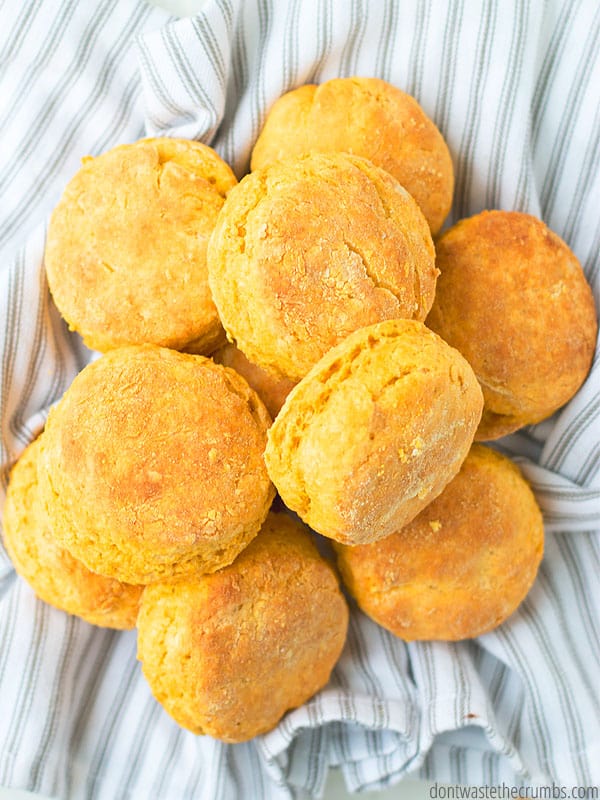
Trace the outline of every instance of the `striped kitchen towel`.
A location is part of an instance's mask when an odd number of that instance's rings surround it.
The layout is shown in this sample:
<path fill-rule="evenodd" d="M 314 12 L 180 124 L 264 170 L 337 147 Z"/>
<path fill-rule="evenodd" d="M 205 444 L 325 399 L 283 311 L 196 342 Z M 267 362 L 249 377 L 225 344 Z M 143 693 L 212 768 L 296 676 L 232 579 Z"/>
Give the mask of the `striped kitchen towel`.
<path fill-rule="evenodd" d="M 49 298 L 42 264 L 46 217 L 82 157 L 146 134 L 193 137 L 214 145 L 240 176 L 247 170 L 251 148 L 273 100 L 291 87 L 344 75 L 379 76 L 416 96 L 447 137 L 458 177 L 450 222 L 487 208 L 521 209 L 537 215 L 568 242 L 581 261 L 600 305 L 600 5 L 592 0 L 210 0 L 195 18 L 176 20 L 138 0 L 4 0 L 0 46 L 0 254 L 0 416 L 2 484 L 5 489 L 9 466 L 44 423 L 46 410 L 92 356 L 66 328 Z M 600 365 L 598 359 L 580 393 L 554 418 L 501 440 L 500 447 L 517 459 L 534 488 L 545 515 L 547 542 L 539 577 L 522 607 L 499 629 L 470 642 L 403 644 L 353 608 L 347 646 L 328 686 L 304 706 L 288 714 L 274 731 L 242 745 L 227 745 L 180 730 L 153 700 L 137 665 L 135 633 L 99 630 L 37 601 L 0 548 L 0 785 L 31 789 L 66 800 L 287 798 L 319 796 L 330 765 L 340 765 L 350 790 L 383 787 L 409 774 L 452 783 L 585 787 L 600 784 L 600 629 L 599 564 L 600 508 Z"/>

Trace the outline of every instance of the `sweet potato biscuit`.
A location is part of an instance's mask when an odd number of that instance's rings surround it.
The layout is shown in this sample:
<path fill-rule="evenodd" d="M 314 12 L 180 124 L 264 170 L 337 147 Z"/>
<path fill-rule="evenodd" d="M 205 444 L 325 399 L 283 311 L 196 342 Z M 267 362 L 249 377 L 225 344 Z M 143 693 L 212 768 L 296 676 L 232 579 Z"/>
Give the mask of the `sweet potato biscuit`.
<path fill-rule="evenodd" d="M 42 440 L 39 436 L 23 453 L 12 470 L 6 498 L 3 522 L 6 548 L 16 570 L 30 585 L 39 598 L 49 604 L 98 626 L 120 629 L 129 629 L 135 627 L 142 587 L 128 584 L 93 573 L 57 543 L 52 533 L 44 505 L 40 500 L 38 486 L 38 461 Z"/>
<path fill-rule="evenodd" d="M 551 415 L 577 392 L 589 371 L 596 341 L 597 323 L 593 296 L 578 260 L 566 244 L 539 219 L 521 212 L 485 211 L 453 225 L 437 242 L 437 263 L 441 271 L 434 304 L 426 324 L 460 351 L 473 367 L 484 393 L 485 407 L 476 440 L 495 439 L 528 424 L 536 423 Z"/>
<path fill-rule="evenodd" d="M 278 378 L 249 361 L 243 353 L 233 343 L 228 343 L 211 355 L 216 362 L 233 369 L 245 378 L 251 387 L 257 392 L 273 419 L 277 416 L 285 400 L 295 383 L 285 378 Z"/>
<path fill-rule="evenodd" d="M 86 158 L 80 171 L 72 178 L 51 217 L 45 255 L 48 282 L 57 307 L 72 328 L 80 333 L 89 347 L 102 351 L 129 344 L 151 343 L 194 352 L 209 352 L 223 341 L 223 331 L 208 288 L 206 269 L 206 245 L 227 192 L 237 181 L 231 170 L 211 148 L 198 142 L 179 139 L 156 138 L 119 146 L 95 158 Z"/>
<path fill-rule="evenodd" d="M 44 436 L 40 482 L 55 537 L 92 570 L 133 583 L 145 583 L 175 574 L 215 570 L 231 562 L 257 533 L 275 494 L 264 465 L 263 455 L 270 418 L 258 396 L 238 374 L 205 358 L 148 345 L 114 349 L 82 370 L 49 415 Z"/>
<path fill-rule="evenodd" d="M 208 247 L 209 283 L 225 329 L 249 360 L 276 374 L 298 381 L 327 350 L 357 328 L 390 318 L 424 319 L 433 301 L 437 274 L 432 241 L 427 224 L 415 202 L 393 177 L 364 159 L 340 153 L 304 156 L 248 174 L 228 195 Z"/>
<path fill-rule="evenodd" d="M 457 475 L 437 498 L 404 528 L 377 543 L 351 547 L 335 544 L 339 567 L 346 585 L 362 610 L 379 624 L 404 640 L 459 640 L 480 635 L 502 623 L 521 603 L 533 583 L 542 557 L 544 536 L 542 516 L 531 489 L 517 467 L 506 457 L 482 445 L 474 445 Z"/>
<path fill-rule="evenodd" d="M 343 647 L 348 623 L 348 609 L 332 567 L 320 556 L 307 530 L 285 513 L 270 513 L 260 533 L 230 566 L 210 575 L 194 576 L 180 581 L 151 584 L 144 591 L 138 623 L 138 656 L 154 696 L 180 725 L 198 734 L 207 734 L 227 742 L 241 742 L 274 728 L 286 711 L 302 704 L 326 684 Z"/>
<path fill-rule="evenodd" d="M 453 167 L 450 154 L 443 136 L 415 99 L 392 85 L 378 78 L 351 77 L 332 79 L 320 85 L 304 85 L 283 95 L 273 105 L 252 153 L 251 166 L 253 170 L 262 168 L 276 161 L 309 152 L 345 151 L 368 159 L 394 176 L 417 201 L 434 234 L 440 229 L 451 207 L 454 184 Z"/>
<path fill-rule="evenodd" d="M 472 369 L 461 355 L 418 321 L 394 320 L 358 330 L 324 356 L 290 394 L 270 430 L 265 455 L 268 471 L 285 504 L 319 533 L 348 545 L 373 542 L 398 530 L 435 498 L 459 469 L 469 449 L 481 415 L 483 398 Z"/>

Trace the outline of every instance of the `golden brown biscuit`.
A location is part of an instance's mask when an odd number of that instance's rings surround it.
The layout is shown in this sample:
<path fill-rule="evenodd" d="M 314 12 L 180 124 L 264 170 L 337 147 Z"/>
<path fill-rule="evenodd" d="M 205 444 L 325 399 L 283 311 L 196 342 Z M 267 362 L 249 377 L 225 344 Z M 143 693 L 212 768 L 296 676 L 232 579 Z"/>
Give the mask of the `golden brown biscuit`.
<path fill-rule="evenodd" d="M 228 343 L 212 354 L 212 358 L 218 363 L 231 368 L 240 374 L 257 393 L 265 405 L 273 419 L 277 416 L 287 396 L 295 384 L 288 379 L 275 377 L 247 359 L 245 355 L 233 343 Z"/>
<path fill-rule="evenodd" d="M 468 451 L 481 415 L 483 398 L 472 370 L 463 357 L 418 321 L 391 320 L 356 331 L 326 355 L 291 392 L 269 432 L 265 455 L 268 471 L 285 504 L 316 531 L 345 544 L 371 543 L 398 530 L 434 499 L 457 472 Z"/>
<path fill-rule="evenodd" d="M 379 624 L 404 640 L 426 639 L 457 640 L 478 636 L 502 623 L 517 608 L 533 584 L 542 555 L 544 534 L 542 516 L 531 489 L 517 467 L 509 459 L 482 445 L 474 445 L 456 476 L 438 497 L 404 528 L 377 543 L 353 547 L 334 544 L 344 582 L 362 610 Z"/>
<path fill-rule="evenodd" d="M 390 318 L 424 319 L 432 303 L 437 275 L 433 245 L 427 224 L 413 199 L 391 176 L 364 159 L 340 153 L 308 155 L 249 174 L 229 193 L 208 246 L 209 283 L 224 327 L 249 360 L 278 375 L 298 381 L 323 354 L 357 328 Z"/>
<path fill-rule="evenodd" d="M 536 423 L 549 416 L 571 398 L 582 384 L 590 368 L 597 334 L 596 312 L 592 294 L 578 260 L 566 244 L 539 219 L 521 212 L 485 211 L 453 225 L 437 242 L 437 263 L 441 271 L 434 305 L 427 319 L 427 325 L 460 351 L 471 364 L 483 389 L 486 407 L 475 439 L 483 440 L 495 439 L 528 424 Z"/>
<path fill-rule="evenodd" d="M 275 494 L 262 460 L 270 418 L 258 396 L 237 373 L 202 357 L 147 345 L 115 349 L 83 369 L 48 416 L 44 438 L 40 484 L 55 537 L 90 569 L 132 583 L 144 583 L 181 573 L 215 570 L 231 562 L 258 532 Z"/>
<path fill-rule="evenodd" d="M 5 546 L 16 570 L 29 584 L 39 598 L 49 604 L 98 626 L 120 629 L 129 629 L 135 627 L 142 587 L 128 584 L 93 573 L 57 543 L 50 529 L 45 507 L 40 500 L 38 488 L 38 460 L 42 442 L 41 436 L 25 449 L 12 471 L 7 491 L 3 521 Z"/>
<path fill-rule="evenodd" d="M 81 333 L 87 346 L 102 351 L 129 344 L 151 343 L 196 352 L 209 352 L 223 341 L 223 333 L 208 287 L 206 269 L 206 245 L 227 192 L 237 181 L 231 170 L 211 148 L 198 142 L 180 139 L 156 138 L 119 146 L 95 158 L 85 158 L 81 170 L 72 178 L 51 217 L 45 255 L 48 282 L 57 307 L 72 329 Z"/>
<path fill-rule="evenodd" d="M 276 161 L 309 152 L 345 151 L 368 159 L 394 176 L 417 201 L 434 234 L 440 229 L 451 207 L 454 184 L 452 160 L 443 136 L 415 99 L 379 78 L 350 77 L 332 79 L 320 85 L 304 85 L 281 96 L 271 109 L 252 153 L 251 166 L 253 170 L 262 168 Z"/>
<path fill-rule="evenodd" d="M 181 581 L 152 584 L 144 590 L 138 624 L 138 656 L 154 696 L 180 725 L 198 734 L 207 734 L 227 742 L 242 742 L 273 728 L 287 710 L 300 706 L 326 684 L 343 647 L 348 623 L 348 609 L 332 567 L 320 556 L 305 527 L 285 514 L 270 513 L 259 535 L 231 565 L 211 575 L 194 576 Z"/>

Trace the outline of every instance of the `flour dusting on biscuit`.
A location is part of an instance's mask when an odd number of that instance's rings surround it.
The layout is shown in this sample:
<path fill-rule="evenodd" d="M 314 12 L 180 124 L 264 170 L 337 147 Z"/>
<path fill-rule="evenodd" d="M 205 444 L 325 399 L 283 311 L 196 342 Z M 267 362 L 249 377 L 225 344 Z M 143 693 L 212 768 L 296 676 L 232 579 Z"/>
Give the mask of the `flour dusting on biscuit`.
<path fill-rule="evenodd" d="M 437 277 L 433 244 L 427 224 L 415 201 L 393 177 L 364 158 L 341 153 L 315 154 L 281 162 L 246 176 L 228 195 L 212 235 L 207 255 L 210 287 L 223 324 L 229 336 L 252 362 L 278 375 L 297 381 L 331 348 L 356 329 L 387 319 L 405 318 L 424 320 L 433 302 Z"/>
<path fill-rule="evenodd" d="M 391 320 L 358 330 L 324 356 L 288 396 L 270 431 L 265 455 L 268 471 L 284 502 L 317 532 L 346 544 L 368 543 L 383 538 L 407 523 L 441 492 L 459 469 L 470 448 L 482 412 L 483 396 L 471 367 L 461 355 L 417 320 Z"/>
<path fill-rule="evenodd" d="M 258 532 L 275 495 L 265 467 L 263 455 L 270 418 L 258 396 L 237 373 L 200 355 L 185 354 L 151 345 L 114 349 L 93 362 L 80 373 L 48 417 L 41 456 L 43 468 L 40 475 L 42 493 L 56 538 L 90 569 L 128 582 L 143 583 L 187 572 L 213 571 L 231 562 Z"/>

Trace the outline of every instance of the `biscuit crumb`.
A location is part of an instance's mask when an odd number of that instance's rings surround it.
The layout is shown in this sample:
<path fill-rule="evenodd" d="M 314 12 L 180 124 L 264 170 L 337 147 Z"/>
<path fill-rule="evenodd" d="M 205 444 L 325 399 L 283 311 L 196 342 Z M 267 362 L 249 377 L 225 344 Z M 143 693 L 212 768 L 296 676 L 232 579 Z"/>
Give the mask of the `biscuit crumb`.
<path fill-rule="evenodd" d="M 403 448 L 399 448 L 398 451 L 398 455 L 400 462 L 404 464 L 408 461 L 408 456 Z"/>
<path fill-rule="evenodd" d="M 438 520 L 431 520 L 429 523 L 431 529 L 434 533 L 439 531 L 442 527 L 442 523 Z"/>
<path fill-rule="evenodd" d="M 419 435 L 413 439 L 412 444 L 413 449 L 411 455 L 414 457 L 419 455 L 422 453 L 424 446 L 424 440 Z"/>

